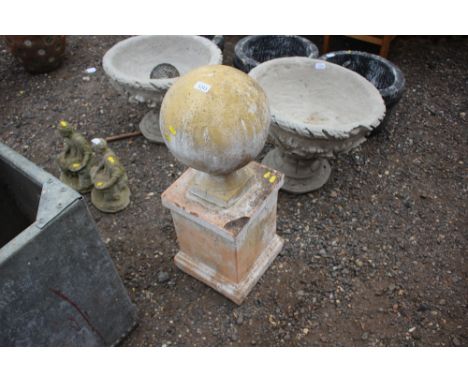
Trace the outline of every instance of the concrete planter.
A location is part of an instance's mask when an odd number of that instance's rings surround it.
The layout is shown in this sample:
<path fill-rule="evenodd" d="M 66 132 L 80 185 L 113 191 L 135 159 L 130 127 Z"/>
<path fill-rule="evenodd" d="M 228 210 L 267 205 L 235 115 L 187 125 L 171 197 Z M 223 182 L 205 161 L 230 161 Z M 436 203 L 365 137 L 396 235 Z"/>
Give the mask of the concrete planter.
<path fill-rule="evenodd" d="M 264 62 L 272 59 L 284 57 L 300 56 L 312 58 L 318 57 L 319 53 L 318 49 L 315 44 L 303 37 L 292 35 L 274 35 L 270 36 L 266 35 L 255 35 L 245 37 L 238 41 L 234 50 L 234 66 L 239 69 L 247 73 L 252 69 Z"/>
<path fill-rule="evenodd" d="M 331 170 L 328 159 L 339 153 L 347 152 L 365 141 L 367 134 L 379 125 L 385 114 L 385 105 L 377 89 L 369 82 L 353 71 L 323 61 L 300 57 L 289 57 L 272 60 L 259 65 L 249 73 L 262 86 L 269 98 L 272 121 L 270 134 L 277 148 L 267 154 L 263 163 L 284 173 L 286 178 L 283 190 L 295 193 L 305 193 L 322 187 L 328 180 Z"/>
<path fill-rule="evenodd" d="M 387 110 L 386 118 L 373 132 L 378 132 L 386 125 L 386 121 L 394 106 L 398 103 L 401 98 L 405 88 L 405 78 L 401 70 L 394 64 L 388 60 L 380 56 L 366 52 L 352 51 L 341 51 L 331 52 L 320 57 L 320 59 L 342 66 L 355 72 L 366 78 L 369 81 L 378 89 L 385 103 Z"/>
<path fill-rule="evenodd" d="M 152 109 L 143 118 L 139 126 L 143 134 L 149 141 L 163 143 L 159 127 L 159 111 L 162 100 L 166 92 L 179 77 L 151 79 L 150 75 L 155 67 L 161 64 L 170 64 L 182 75 L 195 68 L 203 65 L 218 64 L 222 63 L 222 54 L 219 48 L 209 39 L 199 36 L 135 36 L 122 41 L 113 46 L 103 57 L 103 67 L 113 86 L 133 103 L 144 103 Z"/>
<path fill-rule="evenodd" d="M 93 220 L 87 209 L 86 204 L 80 195 L 0 142 L 0 205 L 2 212 L 0 216 L 0 346 L 103 346 L 117 344 L 136 324 L 136 310 L 129 297 L 100 238 Z"/>

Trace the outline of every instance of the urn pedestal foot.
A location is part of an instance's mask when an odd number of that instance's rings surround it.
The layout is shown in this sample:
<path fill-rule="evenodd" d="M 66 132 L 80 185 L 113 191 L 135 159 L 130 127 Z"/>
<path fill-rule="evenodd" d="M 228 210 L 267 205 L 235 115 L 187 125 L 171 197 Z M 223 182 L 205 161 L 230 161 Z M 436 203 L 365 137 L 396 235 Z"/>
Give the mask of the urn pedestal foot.
<path fill-rule="evenodd" d="M 164 143 L 160 130 L 159 123 L 159 110 L 151 110 L 141 119 L 139 126 L 140 130 L 145 138 L 152 142 L 157 143 Z"/>
<path fill-rule="evenodd" d="M 327 159 L 323 158 L 318 158 L 307 160 L 292 156 L 284 153 L 279 149 L 275 148 L 268 153 L 263 160 L 262 163 L 285 174 L 285 181 L 282 189 L 287 192 L 300 194 L 310 192 L 321 188 L 329 179 L 331 172 L 331 167 Z"/>

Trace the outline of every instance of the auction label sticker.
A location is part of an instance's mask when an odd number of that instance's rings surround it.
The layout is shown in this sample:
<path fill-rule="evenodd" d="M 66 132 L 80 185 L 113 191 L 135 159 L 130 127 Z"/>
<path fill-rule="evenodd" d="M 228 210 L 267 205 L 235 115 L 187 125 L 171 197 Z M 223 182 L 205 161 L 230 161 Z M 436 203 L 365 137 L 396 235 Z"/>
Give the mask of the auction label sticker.
<path fill-rule="evenodd" d="M 319 62 L 315 63 L 315 69 L 320 70 L 322 70 L 326 68 L 326 64 L 322 62 Z"/>
<path fill-rule="evenodd" d="M 194 84 L 194 88 L 205 93 L 208 93 L 211 88 L 211 85 L 208 84 L 201 81 L 197 81 L 195 85 Z"/>

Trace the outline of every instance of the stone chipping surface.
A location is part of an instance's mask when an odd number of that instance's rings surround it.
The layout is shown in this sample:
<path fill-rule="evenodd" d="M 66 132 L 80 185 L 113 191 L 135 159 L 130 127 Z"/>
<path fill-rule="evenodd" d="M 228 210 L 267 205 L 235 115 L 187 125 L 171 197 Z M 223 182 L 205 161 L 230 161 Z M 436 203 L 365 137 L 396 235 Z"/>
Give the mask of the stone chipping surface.
<path fill-rule="evenodd" d="M 389 58 L 403 70 L 407 80 L 407 89 L 388 123 L 388 131 L 373 138 L 351 153 L 334 161 L 331 179 L 321 190 L 305 195 L 292 195 L 280 192 L 278 204 L 278 233 L 287 241 L 283 250 L 240 308 L 203 284 L 178 270 L 172 260 L 177 251 L 176 237 L 169 211 L 161 206 L 160 194 L 186 169 L 163 146 L 147 142 L 142 137 L 111 143 L 112 148 L 127 168 L 133 200 L 127 209 L 116 215 L 104 214 L 89 206 L 118 271 L 139 311 L 139 325 L 121 345 L 128 346 L 468 346 L 467 222 L 468 58 L 468 37 L 398 37 L 392 44 Z M 134 131 L 146 110 L 143 105 L 131 105 L 111 87 L 102 69 L 101 60 L 106 50 L 124 37 L 116 36 L 68 37 L 66 58 L 62 67 L 52 73 L 33 76 L 25 72 L 6 51 L 4 42 L 0 41 L 0 140 L 53 174 L 59 175 L 54 159 L 61 149 L 61 141 L 53 128 L 61 118 L 73 123 L 90 139 Z M 353 44 L 344 39 L 332 38 L 332 49 L 375 49 L 367 44 Z M 232 64 L 232 51 L 238 37 L 226 36 L 225 63 Z M 98 70 L 90 75 L 84 71 L 94 66 Z M 319 37 L 311 37 L 312 41 L 321 46 Z"/>

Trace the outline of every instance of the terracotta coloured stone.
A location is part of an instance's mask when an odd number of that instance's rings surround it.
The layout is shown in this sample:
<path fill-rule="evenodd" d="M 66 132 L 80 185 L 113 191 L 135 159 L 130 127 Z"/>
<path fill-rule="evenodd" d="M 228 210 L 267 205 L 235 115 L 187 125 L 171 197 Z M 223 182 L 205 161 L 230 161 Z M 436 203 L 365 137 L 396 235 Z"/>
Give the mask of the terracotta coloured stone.
<path fill-rule="evenodd" d="M 237 304 L 241 304 L 251 290 L 282 248 L 283 240 L 276 233 L 276 209 L 278 192 L 283 183 L 283 174 L 252 161 L 247 167 L 254 173 L 252 184 L 237 203 L 228 208 L 217 207 L 209 203 L 204 203 L 190 195 L 190 186 L 199 171 L 192 169 L 187 170 L 162 196 L 163 205 L 171 210 L 180 248 L 175 258 L 176 265 L 182 270 L 210 286 Z"/>

